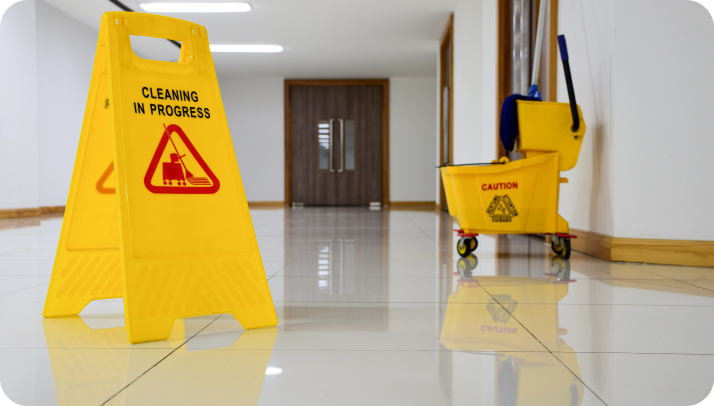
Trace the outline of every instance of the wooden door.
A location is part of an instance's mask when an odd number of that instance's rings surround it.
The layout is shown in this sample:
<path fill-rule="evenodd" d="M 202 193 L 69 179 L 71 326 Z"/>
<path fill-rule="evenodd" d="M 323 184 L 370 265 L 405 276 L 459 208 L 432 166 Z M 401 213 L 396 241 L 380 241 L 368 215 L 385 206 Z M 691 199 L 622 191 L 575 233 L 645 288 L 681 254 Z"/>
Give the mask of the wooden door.
<path fill-rule="evenodd" d="M 383 87 L 374 85 L 358 86 L 292 86 L 290 90 L 291 175 L 291 190 L 292 202 L 312 206 L 358 206 L 382 201 L 382 115 Z"/>

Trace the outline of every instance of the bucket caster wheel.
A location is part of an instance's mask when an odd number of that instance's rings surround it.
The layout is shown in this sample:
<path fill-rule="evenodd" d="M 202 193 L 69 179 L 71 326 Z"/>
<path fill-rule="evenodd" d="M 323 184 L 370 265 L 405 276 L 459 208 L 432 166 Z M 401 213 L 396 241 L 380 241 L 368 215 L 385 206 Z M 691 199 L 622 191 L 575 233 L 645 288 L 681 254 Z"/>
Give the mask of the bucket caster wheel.
<path fill-rule="evenodd" d="M 557 236 L 558 235 L 552 235 L 552 241 L 551 246 L 554 253 L 558 255 L 562 256 L 563 259 L 569 259 L 571 254 L 571 245 L 570 238 Z"/>
<path fill-rule="evenodd" d="M 478 258 L 474 255 L 469 255 L 459 259 L 457 263 L 457 268 L 460 278 L 466 280 L 472 279 L 472 271 L 476 268 L 478 264 Z"/>
<path fill-rule="evenodd" d="M 461 257 L 467 257 L 471 253 L 477 249 L 478 243 L 477 239 L 474 237 L 461 237 L 457 243 L 457 251 Z"/>
<path fill-rule="evenodd" d="M 560 256 L 554 256 L 551 261 L 551 275 L 557 276 L 561 281 L 570 281 L 571 268 L 570 261 Z"/>

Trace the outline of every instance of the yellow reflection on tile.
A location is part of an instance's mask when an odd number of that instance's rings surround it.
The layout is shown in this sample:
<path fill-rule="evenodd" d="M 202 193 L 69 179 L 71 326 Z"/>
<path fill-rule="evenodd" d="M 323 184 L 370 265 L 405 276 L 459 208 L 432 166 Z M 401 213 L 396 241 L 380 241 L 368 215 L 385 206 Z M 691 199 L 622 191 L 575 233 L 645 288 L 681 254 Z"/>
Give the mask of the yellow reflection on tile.
<path fill-rule="evenodd" d="M 101 404 L 115 394 L 112 404 L 123 405 L 166 404 L 178 405 L 217 404 L 256 405 L 258 400 L 277 332 L 276 328 L 261 329 L 241 332 L 240 337 L 228 347 L 192 350 L 189 346 L 183 345 L 185 334 L 184 320 L 180 319 L 175 322 L 172 338 L 180 340 L 178 350 L 164 342 L 153 342 L 154 346 L 129 344 L 126 339 L 126 327 L 92 329 L 78 316 L 62 318 L 44 319 L 43 324 L 53 375 L 58 405 L 76 406 Z M 118 392 L 130 383 L 130 387 Z M 157 347 L 162 343 L 165 348 Z"/>
<path fill-rule="evenodd" d="M 666 277 L 628 264 L 617 263 L 595 260 L 591 257 L 583 255 L 574 255 L 570 260 L 571 270 L 588 278 L 607 279 L 666 279 Z"/>
<path fill-rule="evenodd" d="M 173 354 L 127 389 L 124 394 L 125 405 L 226 405 L 257 406 L 266 373 L 274 373 L 268 367 L 277 332 L 277 327 L 252 330 L 242 331 L 239 338 L 230 346 L 221 348 L 192 348 L 189 343 Z"/>
<path fill-rule="evenodd" d="M 710 295 L 714 298 L 714 279 L 682 279 L 682 283 L 694 285 L 700 288 L 708 290 Z"/>
<path fill-rule="evenodd" d="M 664 277 L 683 280 L 684 279 L 710 279 L 714 280 L 714 268 L 700 267 L 672 266 L 664 265 L 637 264 L 633 266 Z"/>
<path fill-rule="evenodd" d="M 703 284 L 707 284 L 706 280 L 698 281 L 687 280 L 686 283 L 671 279 L 655 280 L 639 280 L 611 279 L 604 282 L 614 287 L 630 288 L 664 292 L 699 296 L 714 297 L 714 283 L 711 283 L 709 288 L 705 288 Z M 701 286 L 693 282 L 702 282 Z"/>
<path fill-rule="evenodd" d="M 556 303 L 568 294 L 568 285 L 555 278 L 487 277 L 479 276 L 477 281 L 469 278 L 468 272 L 459 269 L 461 276 L 455 291 L 449 298 L 440 338 L 442 345 L 452 350 L 479 351 L 493 351 L 499 354 L 496 364 L 496 382 L 500 399 L 508 404 L 515 404 L 515 399 L 527 399 L 528 405 L 541 406 L 560 404 L 581 405 L 585 387 L 580 380 L 580 370 L 576 355 L 561 337 L 565 332 L 559 325 L 557 306 L 523 306 L 521 302 L 536 301 L 552 301 Z M 551 349 L 564 352 L 556 357 L 545 349 L 544 345 Z M 528 320 L 530 332 L 519 323 L 520 319 Z"/>

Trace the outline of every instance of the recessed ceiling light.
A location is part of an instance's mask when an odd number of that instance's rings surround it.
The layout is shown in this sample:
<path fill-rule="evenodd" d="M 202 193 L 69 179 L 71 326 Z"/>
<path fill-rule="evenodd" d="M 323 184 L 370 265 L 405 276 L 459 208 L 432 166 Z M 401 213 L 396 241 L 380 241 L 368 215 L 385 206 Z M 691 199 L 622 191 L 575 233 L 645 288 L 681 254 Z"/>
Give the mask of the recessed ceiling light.
<path fill-rule="evenodd" d="M 266 370 L 265 374 L 268 375 L 274 375 L 281 374 L 283 370 L 281 368 L 275 367 L 268 367 Z"/>
<path fill-rule="evenodd" d="M 283 47 L 279 45 L 210 45 L 210 50 L 213 52 L 257 52 L 270 53 L 281 52 L 283 51 Z"/>
<path fill-rule="evenodd" d="M 246 3 L 147 3 L 138 5 L 147 12 L 168 13 L 208 13 L 231 12 L 246 12 L 251 10 L 250 4 Z"/>

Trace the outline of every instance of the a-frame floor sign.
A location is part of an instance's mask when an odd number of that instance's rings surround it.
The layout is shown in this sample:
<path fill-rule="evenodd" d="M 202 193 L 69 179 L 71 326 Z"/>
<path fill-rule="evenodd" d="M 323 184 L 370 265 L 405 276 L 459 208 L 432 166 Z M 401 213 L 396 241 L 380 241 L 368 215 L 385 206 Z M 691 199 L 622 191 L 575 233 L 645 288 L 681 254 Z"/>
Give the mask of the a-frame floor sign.
<path fill-rule="evenodd" d="M 278 323 L 261 259 L 227 123 L 205 27 L 189 22 L 161 16 L 138 13 L 112 12 L 103 14 L 85 115 L 54 267 L 43 313 L 45 317 L 76 315 L 92 300 L 123 297 L 127 331 L 131 343 L 164 340 L 170 335 L 175 319 L 209 314 L 230 313 L 247 329 L 272 326 Z M 179 61 L 175 63 L 141 59 L 132 52 L 130 35 L 164 38 L 182 42 Z"/>

